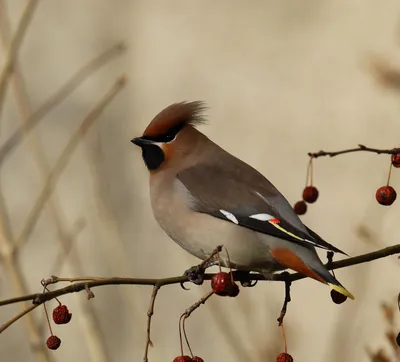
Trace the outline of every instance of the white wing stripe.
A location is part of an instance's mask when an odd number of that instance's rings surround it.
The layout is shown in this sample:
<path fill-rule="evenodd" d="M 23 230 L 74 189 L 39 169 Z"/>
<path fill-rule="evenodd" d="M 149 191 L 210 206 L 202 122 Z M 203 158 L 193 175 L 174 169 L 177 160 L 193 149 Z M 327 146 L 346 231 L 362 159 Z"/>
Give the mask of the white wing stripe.
<path fill-rule="evenodd" d="M 236 217 L 231 213 L 227 211 L 220 209 L 219 211 L 229 220 L 234 223 L 238 225 L 239 223 Z"/>
<path fill-rule="evenodd" d="M 261 214 L 257 214 L 251 215 L 248 217 L 262 221 L 268 221 L 274 219 L 275 219 L 275 217 L 269 214 L 263 213 L 259 213 Z"/>

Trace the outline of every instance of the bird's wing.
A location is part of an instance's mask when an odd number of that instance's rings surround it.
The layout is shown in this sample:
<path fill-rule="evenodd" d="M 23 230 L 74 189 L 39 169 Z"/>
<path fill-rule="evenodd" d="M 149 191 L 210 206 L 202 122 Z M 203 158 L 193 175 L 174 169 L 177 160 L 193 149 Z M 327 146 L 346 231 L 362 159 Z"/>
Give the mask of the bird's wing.
<path fill-rule="evenodd" d="M 177 178 L 185 187 L 189 193 L 190 207 L 197 212 L 205 213 L 250 229 L 295 243 L 311 249 L 317 247 L 340 253 L 345 253 L 327 242 L 305 226 L 294 212 L 291 206 L 279 191 L 263 176 L 248 165 L 241 163 L 239 168 L 232 164 L 230 168 L 219 165 L 201 164 L 185 169 L 177 174 Z"/>

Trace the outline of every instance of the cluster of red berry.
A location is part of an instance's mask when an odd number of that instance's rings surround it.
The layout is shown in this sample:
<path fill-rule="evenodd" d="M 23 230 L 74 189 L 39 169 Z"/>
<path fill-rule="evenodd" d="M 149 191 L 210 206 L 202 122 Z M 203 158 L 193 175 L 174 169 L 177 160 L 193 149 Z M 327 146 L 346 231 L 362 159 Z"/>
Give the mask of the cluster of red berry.
<path fill-rule="evenodd" d="M 303 191 L 302 200 L 295 203 L 293 208 L 296 214 L 300 215 L 304 215 L 307 211 L 307 203 L 309 204 L 313 203 L 318 199 L 319 193 L 317 189 L 312 184 L 312 162 L 313 158 L 311 155 L 310 161 L 308 166 L 307 177 L 307 185 Z M 400 153 L 391 155 L 391 161 L 388 178 L 387 185 L 380 187 L 376 192 L 375 196 L 378 203 L 385 206 L 389 206 L 393 204 L 397 197 L 397 193 L 393 187 L 389 185 L 390 181 L 391 171 L 392 167 L 400 168 Z M 400 151 L 400 149 L 396 147 L 395 151 Z"/>
<path fill-rule="evenodd" d="M 70 322 L 72 315 L 69 311 L 67 307 L 68 306 L 62 305 L 59 301 L 59 305 L 53 310 L 52 316 L 54 323 L 58 324 L 58 325 L 62 324 L 66 324 Z M 54 335 L 53 334 L 50 324 L 50 322 L 48 317 L 46 308 L 45 307 L 45 312 L 48 320 L 51 336 L 47 339 L 46 343 L 48 348 L 52 350 L 55 350 L 59 348 L 61 344 L 61 342 L 60 338 Z"/>

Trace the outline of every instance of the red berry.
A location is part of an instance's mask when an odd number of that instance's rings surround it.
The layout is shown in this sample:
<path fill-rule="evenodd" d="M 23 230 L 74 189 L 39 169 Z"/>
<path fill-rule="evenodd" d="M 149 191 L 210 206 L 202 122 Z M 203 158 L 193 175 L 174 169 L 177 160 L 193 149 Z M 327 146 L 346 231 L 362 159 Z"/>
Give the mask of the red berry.
<path fill-rule="evenodd" d="M 347 296 L 344 295 L 340 293 L 335 290 L 332 289 L 331 292 L 330 291 L 332 301 L 336 304 L 341 304 L 347 300 Z"/>
<path fill-rule="evenodd" d="M 391 161 L 393 166 L 397 168 L 400 168 L 400 153 L 396 153 L 398 154 L 393 154 L 391 157 Z M 397 148 L 394 150 L 399 151 L 400 151 L 400 148 Z"/>
<path fill-rule="evenodd" d="M 294 210 L 297 215 L 302 215 L 306 213 L 307 209 L 307 204 L 303 201 L 298 201 L 294 206 Z"/>
<path fill-rule="evenodd" d="M 292 362 L 294 361 L 292 356 L 286 353 L 283 353 L 279 354 L 276 361 L 279 362 Z"/>
<path fill-rule="evenodd" d="M 307 186 L 303 191 L 303 200 L 307 202 L 308 203 L 314 203 L 317 199 L 319 195 L 318 189 L 313 186 Z"/>
<path fill-rule="evenodd" d="M 234 297 L 238 296 L 238 295 L 240 291 L 238 284 L 234 282 L 232 285 L 231 291 L 229 295 L 230 297 Z"/>
<path fill-rule="evenodd" d="M 49 349 L 54 350 L 58 349 L 60 347 L 61 341 L 57 336 L 53 335 L 52 335 L 47 339 L 46 344 Z"/>
<path fill-rule="evenodd" d="M 193 362 L 204 362 L 204 360 L 200 357 L 195 356 L 190 360 Z"/>
<path fill-rule="evenodd" d="M 230 295 L 233 286 L 232 279 L 230 274 L 225 272 L 220 272 L 212 276 L 211 283 L 211 287 L 214 292 L 218 295 L 222 296 L 226 296 Z"/>
<path fill-rule="evenodd" d="M 184 356 L 179 356 L 174 359 L 173 362 L 190 362 L 192 361 L 191 357 L 190 357 L 186 355 Z"/>
<path fill-rule="evenodd" d="M 376 192 L 376 200 L 377 200 L 379 204 L 387 206 L 392 205 L 395 200 L 396 200 L 397 194 L 393 187 L 389 186 L 384 186 L 379 188 Z"/>
<path fill-rule="evenodd" d="M 73 314 L 69 313 L 67 306 L 63 305 L 59 305 L 54 309 L 52 314 L 53 320 L 56 324 L 67 324 L 71 319 L 72 315 Z"/>

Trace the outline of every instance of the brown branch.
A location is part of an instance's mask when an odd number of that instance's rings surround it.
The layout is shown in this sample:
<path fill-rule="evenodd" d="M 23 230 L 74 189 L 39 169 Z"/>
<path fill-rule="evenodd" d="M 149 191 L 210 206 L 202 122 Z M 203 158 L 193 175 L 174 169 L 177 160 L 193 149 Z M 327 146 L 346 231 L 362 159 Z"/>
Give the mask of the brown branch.
<path fill-rule="evenodd" d="M 76 72 L 69 80 L 46 101 L 24 122 L 25 124 L 15 131 L 4 143 L 0 148 L 0 164 L 4 161 L 5 157 L 9 155 L 10 151 L 22 142 L 24 135 L 26 136 L 44 117 L 48 112 L 59 104 L 63 100 L 67 97 L 90 75 L 113 58 L 123 52 L 126 48 L 124 43 L 118 43 L 95 58 Z"/>
<path fill-rule="evenodd" d="M 63 295 L 83 291 L 86 287 L 93 288 L 108 285 L 140 285 L 157 286 L 160 288 L 167 285 L 183 283 L 189 281 L 187 276 L 181 276 L 157 279 L 143 278 L 121 278 L 117 277 L 107 278 L 93 278 L 89 277 L 71 278 L 59 278 L 54 276 L 48 284 L 56 283 L 60 281 L 80 281 L 59 289 L 49 292 L 32 294 L 0 301 L 0 306 L 26 301 L 31 301 L 35 304 L 42 304 L 42 303 Z M 387 257 L 396 254 L 400 254 L 400 244 L 384 248 L 377 251 L 334 262 L 329 265 L 330 270 L 334 270 L 360 264 Z M 294 281 L 306 278 L 304 275 L 297 273 L 281 273 L 274 276 L 273 281 Z M 251 274 L 251 279 L 261 281 L 266 279 L 262 274 Z M 247 281 L 248 277 L 241 275 L 236 275 L 233 273 L 235 281 Z M 204 274 L 204 280 L 210 280 L 214 274 Z"/>
<path fill-rule="evenodd" d="M 1 333 L 10 326 L 25 315 L 27 314 L 39 306 L 39 304 L 35 304 L 30 306 L 24 310 L 7 322 L 1 325 L 0 326 L 0 333 Z"/>
<path fill-rule="evenodd" d="M 151 340 L 151 323 L 152 317 L 154 313 L 154 307 L 156 298 L 159 290 L 161 286 L 157 284 L 155 284 L 153 288 L 153 289 L 147 314 L 148 319 L 147 320 L 147 334 L 145 350 L 143 361 L 148 362 L 148 351 L 150 346 L 153 347 L 153 344 Z"/>
<path fill-rule="evenodd" d="M 17 56 L 20 47 L 29 25 L 35 10 L 38 4 L 38 0 L 29 0 L 25 7 L 22 15 L 19 21 L 16 32 L 11 41 L 6 52 L 6 56 L 5 63 L 0 75 L 0 111 L 4 101 L 8 80 L 11 74 L 12 74 L 14 62 Z"/>
<path fill-rule="evenodd" d="M 126 82 L 125 77 L 119 77 L 112 86 L 85 118 L 82 122 L 80 126 L 70 138 L 66 146 L 56 162 L 56 164 L 48 176 L 43 187 L 41 192 L 28 216 L 27 220 L 24 225 L 23 229 L 16 241 L 14 247 L 19 248 L 25 243 L 33 230 L 46 202 L 51 195 L 57 182 L 68 163 L 74 151 L 77 147 L 82 139 L 106 107 L 124 86 Z"/>
<path fill-rule="evenodd" d="M 329 152 L 321 150 L 319 151 L 314 153 L 310 152 L 308 154 L 309 157 L 316 158 L 326 156 L 332 157 L 344 154 L 363 151 L 368 152 L 379 154 L 387 154 L 391 155 L 400 153 L 400 149 L 396 148 L 392 149 L 378 149 L 367 147 L 364 145 L 359 144 L 357 148 L 355 148 L 343 150 L 333 152 Z"/>

